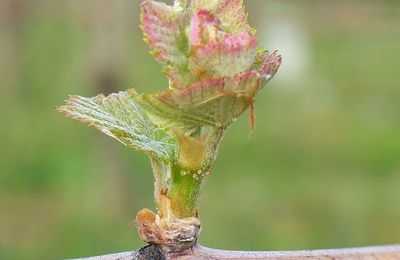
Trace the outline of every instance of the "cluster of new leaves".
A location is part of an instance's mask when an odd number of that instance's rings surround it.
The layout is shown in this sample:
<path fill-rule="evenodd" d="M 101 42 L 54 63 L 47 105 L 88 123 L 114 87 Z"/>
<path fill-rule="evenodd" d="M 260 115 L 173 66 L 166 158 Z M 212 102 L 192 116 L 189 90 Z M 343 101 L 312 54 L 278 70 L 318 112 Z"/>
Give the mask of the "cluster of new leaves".
<path fill-rule="evenodd" d="M 140 96 L 133 91 L 123 92 L 106 97 L 85 98 L 74 96 L 59 110 L 68 116 L 95 127 L 125 144 L 146 152 L 156 158 L 169 161 L 176 159 L 182 135 L 192 139 L 204 129 L 225 129 L 239 116 L 253 104 L 256 93 L 271 79 L 280 66 L 281 58 L 277 53 L 270 53 L 258 49 L 254 30 L 247 24 L 247 17 L 241 0 L 176 0 L 172 7 L 164 3 L 147 0 L 142 5 L 142 28 L 147 42 L 155 59 L 162 64 L 170 83 L 169 89 L 161 93 Z M 215 144 L 199 139 L 206 148 L 215 149 Z"/>
<path fill-rule="evenodd" d="M 169 6 L 161 2 L 145 1 L 142 6 L 142 28 L 153 55 L 156 59 L 164 65 L 164 70 L 170 80 L 170 88 L 181 88 L 188 87 L 200 81 L 215 77 L 219 78 L 232 77 L 251 69 L 257 59 L 265 56 L 265 52 L 256 50 L 257 41 L 254 35 L 256 31 L 247 24 L 247 17 L 241 0 L 183 0 L 175 2 L 175 6 Z M 272 70 L 264 73 L 274 74 L 277 70 Z"/>

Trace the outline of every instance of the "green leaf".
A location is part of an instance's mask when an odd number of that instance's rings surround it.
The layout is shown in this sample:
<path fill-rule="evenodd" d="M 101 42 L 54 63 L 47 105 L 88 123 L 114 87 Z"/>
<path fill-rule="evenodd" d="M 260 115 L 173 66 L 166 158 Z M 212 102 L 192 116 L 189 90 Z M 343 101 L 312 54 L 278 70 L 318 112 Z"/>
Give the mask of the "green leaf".
<path fill-rule="evenodd" d="M 125 145 L 147 153 L 152 156 L 165 160 L 172 160 L 176 145 L 176 141 L 173 137 L 169 135 L 167 129 L 162 129 L 153 123 L 135 100 L 137 96 L 135 91 L 132 89 L 125 92 L 122 92 L 108 96 L 101 95 L 91 98 L 76 96 L 72 96 L 66 101 L 66 105 L 59 107 L 57 110 L 67 116 L 99 130 L 105 134 L 114 138 Z"/>
<path fill-rule="evenodd" d="M 239 116 L 248 108 L 260 86 L 260 80 L 259 75 L 255 72 L 247 72 L 233 78 L 213 78 L 202 81 L 183 89 L 173 89 L 161 93 L 150 95 L 143 95 L 137 99 L 141 106 L 147 110 L 157 124 L 161 124 L 171 128 L 184 129 L 188 131 L 194 131 L 203 126 L 211 126 L 219 128 L 226 128 Z"/>

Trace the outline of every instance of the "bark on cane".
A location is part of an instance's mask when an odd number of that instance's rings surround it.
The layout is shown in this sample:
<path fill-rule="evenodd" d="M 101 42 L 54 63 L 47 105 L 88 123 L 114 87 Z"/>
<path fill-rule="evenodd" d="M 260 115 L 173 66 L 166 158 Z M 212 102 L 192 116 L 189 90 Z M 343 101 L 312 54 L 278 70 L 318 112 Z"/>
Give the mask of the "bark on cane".
<path fill-rule="evenodd" d="M 400 245 L 383 246 L 359 248 L 340 249 L 318 250 L 288 251 L 269 251 L 261 252 L 239 251 L 232 251 L 212 249 L 196 245 L 192 249 L 176 254 L 164 254 L 158 245 L 151 245 L 137 251 L 123 253 L 89 258 L 84 260 L 148 260 L 153 259 L 157 260 L 170 259 L 188 260 L 192 259 L 207 260 L 211 260 L 244 259 L 242 260 L 251 259 L 280 260 L 335 260 L 361 260 L 365 259 L 384 260 L 396 260 L 400 259 Z"/>

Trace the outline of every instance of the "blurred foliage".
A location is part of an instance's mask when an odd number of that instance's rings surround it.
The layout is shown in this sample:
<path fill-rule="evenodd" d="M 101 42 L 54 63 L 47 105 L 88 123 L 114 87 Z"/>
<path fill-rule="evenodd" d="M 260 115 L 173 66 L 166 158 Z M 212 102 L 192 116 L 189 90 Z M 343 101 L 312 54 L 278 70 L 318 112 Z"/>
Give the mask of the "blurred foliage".
<path fill-rule="evenodd" d="M 209 178 L 201 199 L 202 244 L 219 248 L 253 250 L 274 250 L 356 246 L 400 242 L 400 92 L 398 74 L 400 67 L 400 1 L 290 1 L 246 1 L 252 25 L 259 29 L 259 39 L 270 49 L 280 49 L 285 59 L 282 69 L 271 84 L 256 101 L 257 125 L 254 133 L 250 130 L 248 117 L 244 117 L 230 130 L 225 138 L 213 176 Z M 152 92 L 165 88 L 167 82 L 160 68 L 148 53 L 139 28 L 139 1 L 81 0 L 0 0 L 0 92 L 1 126 L 0 165 L 0 259 L 59 259 L 129 250 L 141 247 L 133 222 L 134 216 L 139 209 L 153 205 L 153 185 L 150 167 L 147 158 L 92 130 L 64 118 L 53 110 L 70 94 L 93 96 L 100 92 L 106 94 L 133 86 L 141 92 Z"/>

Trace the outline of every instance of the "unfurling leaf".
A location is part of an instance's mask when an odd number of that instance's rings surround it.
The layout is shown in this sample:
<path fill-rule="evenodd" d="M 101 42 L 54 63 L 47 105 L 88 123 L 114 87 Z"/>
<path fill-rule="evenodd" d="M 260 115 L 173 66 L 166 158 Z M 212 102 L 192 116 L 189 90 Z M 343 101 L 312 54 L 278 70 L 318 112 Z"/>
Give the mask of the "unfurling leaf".
<path fill-rule="evenodd" d="M 173 89 L 162 93 L 151 95 L 143 95 L 140 101 L 143 107 L 169 127 L 196 128 L 203 126 L 207 126 L 221 127 L 230 125 L 235 118 L 239 116 L 247 108 L 259 85 L 259 80 L 254 73 L 246 73 L 237 77 L 224 79 L 214 78 L 209 79 L 196 83 L 189 87 L 182 89 Z"/>
<path fill-rule="evenodd" d="M 220 19 L 211 12 L 206 10 L 200 10 L 193 17 L 189 30 L 189 42 L 192 54 L 189 61 L 189 67 L 192 73 L 203 75 L 209 75 L 221 77 L 232 77 L 249 69 L 253 63 L 255 58 L 257 41 L 250 30 L 245 30 L 241 31 L 236 34 L 231 34 L 223 30 Z"/>
<path fill-rule="evenodd" d="M 160 128 L 154 124 L 140 107 L 136 101 L 137 93 L 133 90 L 112 94 L 107 97 L 101 95 L 91 98 L 76 96 L 72 96 L 66 101 L 66 105 L 59 107 L 57 110 L 69 117 L 99 130 L 105 134 L 114 138 L 125 145 L 145 152 L 160 159 L 169 160 L 173 158 L 176 142 L 174 138 L 168 134 L 167 130 Z"/>
<path fill-rule="evenodd" d="M 145 39 L 151 49 L 153 56 L 159 61 L 164 64 L 172 63 L 178 65 L 178 66 L 185 62 L 185 56 L 183 50 L 179 48 L 182 45 L 178 43 L 182 37 L 182 32 L 180 28 L 183 22 L 181 15 L 182 12 L 173 7 L 167 5 L 163 3 L 151 1 L 145 1 L 142 5 L 142 13 L 141 17 L 142 23 L 141 27 L 144 33 Z"/>
<path fill-rule="evenodd" d="M 149 95 L 143 95 L 136 99 L 149 113 L 150 117 L 155 117 L 154 122 L 172 128 L 182 128 L 186 130 L 193 131 L 203 126 L 210 126 L 218 128 L 226 128 L 250 106 L 251 106 L 258 91 L 273 77 L 281 63 L 281 57 L 275 53 L 270 55 L 266 52 L 260 53 L 259 62 L 253 70 L 244 72 L 234 77 L 227 77 L 223 78 L 215 77 L 204 80 L 182 89 L 172 89 L 161 93 Z"/>

